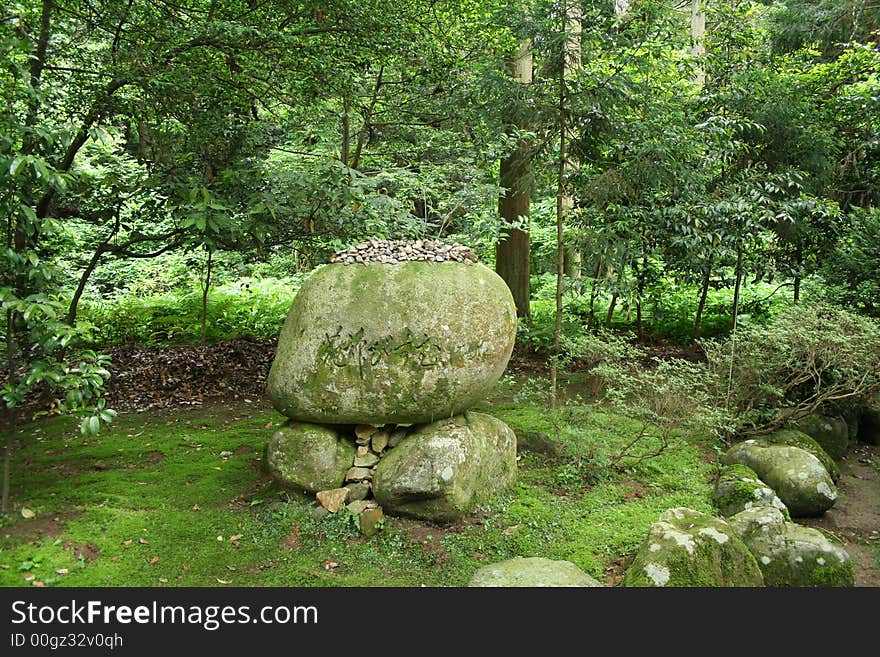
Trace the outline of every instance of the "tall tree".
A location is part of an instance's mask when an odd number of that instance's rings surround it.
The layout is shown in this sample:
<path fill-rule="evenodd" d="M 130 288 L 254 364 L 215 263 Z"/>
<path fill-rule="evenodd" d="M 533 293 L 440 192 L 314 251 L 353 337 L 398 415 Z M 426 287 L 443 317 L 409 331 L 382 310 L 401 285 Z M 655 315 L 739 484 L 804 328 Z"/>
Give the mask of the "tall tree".
<path fill-rule="evenodd" d="M 513 150 L 501 159 L 499 179 L 503 192 L 499 199 L 499 213 L 505 233 L 496 246 L 496 271 L 505 281 L 512 292 L 518 316 L 530 318 L 530 247 L 529 226 L 531 187 L 532 183 L 530 172 L 531 145 L 529 137 L 517 136 L 520 132 L 527 130 L 522 112 L 515 112 L 509 121 L 507 131 L 514 139 Z M 533 62 L 530 39 L 523 39 L 509 63 L 510 76 L 519 84 L 526 85 L 531 83 Z"/>

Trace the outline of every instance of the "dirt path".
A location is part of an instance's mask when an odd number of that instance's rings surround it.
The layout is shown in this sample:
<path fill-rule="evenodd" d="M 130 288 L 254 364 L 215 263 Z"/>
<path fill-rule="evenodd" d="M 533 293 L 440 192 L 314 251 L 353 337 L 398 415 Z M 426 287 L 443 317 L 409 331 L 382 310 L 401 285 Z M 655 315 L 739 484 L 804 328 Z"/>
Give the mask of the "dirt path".
<path fill-rule="evenodd" d="M 840 462 L 841 474 L 838 484 L 839 500 L 822 517 L 798 520 L 803 524 L 830 532 L 844 541 L 846 550 L 854 561 L 856 586 L 867 587 L 880 587 L 880 488 L 880 446 L 855 443 Z"/>

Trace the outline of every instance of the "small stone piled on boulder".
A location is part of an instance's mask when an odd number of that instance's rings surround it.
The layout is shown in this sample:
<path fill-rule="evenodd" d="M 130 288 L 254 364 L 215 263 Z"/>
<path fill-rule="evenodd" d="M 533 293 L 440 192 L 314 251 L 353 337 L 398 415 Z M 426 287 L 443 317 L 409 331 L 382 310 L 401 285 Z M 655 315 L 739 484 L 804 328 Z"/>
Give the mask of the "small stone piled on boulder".
<path fill-rule="evenodd" d="M 275 408 L 291 420 L 272 437 L 267 452 L 268 468 L 281 484 L 314 493 L 325 513 L 346 510 L 359 514 L 364 533 L 375 531 L 384 511 L 441 523 L 456 521 L 516 481 L 516 435 L 501 420 L 468 410 L 490 392 L 506 368 L 516 337 L 516 309 L 507 285 L 495 272 L 479 263 L 467 247 L 436 242 L 370 240 L 336 255 L 334 263 L 316 270 L 298 292 L 282 329 L 268 381 L 268 394 Z"/>
<path fill-rule="evenodd" d="M 469 247 L 459 243 L 447 244 L 437 240 L 387 240 L 371 239 L 335 253 L 330 259 L 330 263 L 349 264 L 369 264 L 373 263 L 394 264 L 411 261 L 432 262 L 457 262 L 472 264 L 477 262 L 477 257 Z"/>

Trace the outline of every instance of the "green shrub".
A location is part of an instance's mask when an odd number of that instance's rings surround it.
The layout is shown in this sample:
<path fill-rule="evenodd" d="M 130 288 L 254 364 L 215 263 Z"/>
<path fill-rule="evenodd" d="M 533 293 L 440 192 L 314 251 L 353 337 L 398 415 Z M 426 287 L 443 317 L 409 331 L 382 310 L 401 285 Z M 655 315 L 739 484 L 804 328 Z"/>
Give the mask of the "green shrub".
<path fill-rule="evenodd" d="M 202 302 L 201 290 L 191 289 L 180 293 L 166 293 L 140 298 L 133 294 L 124 295 L 113 301 L 83 304 L 81 311 L 82 319 L 92 325 L 92 338 L 96 343 L 106 345 L 133 343 L 148 345 L 197 342 L 200 337 Z M 208 297 L 206 339 L 211 342 L 243 336 L 272 337 L 278 334 L 297 290 L 307 275 L 303 274 L 283 279 L 244 279 L 212 289 Z"/>
<path fill-rule="evenodd" d="M 736 413 L 742 429 L 748 432 L 762 432 L 822 409 L 830 404 L 843 402 L 860 403 L 880 387 L 880 324 L 875 320 L 854 314 L 833 305 L 819 303 L 814 305 L 798 305 L 788 309 L 766 325 L 748 324 L 740 329 L 736 336 L 723 340 L 709 340 L 702 343 L 711 370 L 720 386 L 716 393 L 718 403 Z"/>

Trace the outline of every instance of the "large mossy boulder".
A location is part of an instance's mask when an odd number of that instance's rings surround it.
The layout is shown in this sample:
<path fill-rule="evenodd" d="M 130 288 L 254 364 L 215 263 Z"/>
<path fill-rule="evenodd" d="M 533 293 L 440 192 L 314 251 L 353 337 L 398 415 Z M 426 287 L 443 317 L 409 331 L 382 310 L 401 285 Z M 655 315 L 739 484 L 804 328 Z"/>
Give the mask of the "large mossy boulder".
<path fill-rule="evenodd" d="M 729 523 L 754 555 L 763 574 L 765 586 L 784 587 L 839 587 L 852 586 L 854 582 L 853 564 L 843 548 L 830 542 L 821 532 L 786 520 L 779 510 L 769 507 L 762 507 L 742 511 L 729 519 Z"/>
<path fill-rule="evenodd" d="M 516 436 L 504 422 L 486 414 L 470 412 L 463 416 L 457 416 L 418 428 L 385 454 L 375 469 L 373 477 L 373 495 L 387 512 L 438 522 L 450 522 L 459 519 L 472 511 L 476 505 L 489 499 L 516 481 Z"/>
<path fill-rule="evenodd" d="M 835 483 L 837 482 L 840 476 L 840 469 L 836 462 L 817 441 L 807 434 L 799 430 L 790 429 L 780 429 L 757 440 L 758 444 L 765 444 L 786 445 L 800 448 L 809 452 L 819 459 Z"/>
<path fill-rule="evenodd" d="M 599 587 L 603 585 L 569 561 L 548 559 L 539 557 L 517 557 L 506 561 L 487 565 L 476 571 L 469 582 L 468 587 Z"/>
<path fill-rule="evenodd" d="M 648 536 L 625 575 L 622 585 L 632 587 L 755 587 L 763 585 L 763 577 L 754 557 L 732 528 L 723 520 L 686 508 L 675 508 L 663 513 L 650 529 Z"/>
<path fill-rule="evenodd" d="M 459 414 L 484 398 L 504 372 L 514 345 L 517 321 L 513 298 L 503 279 L 482 264 L 409 262 L 394 264 L 330 264 L 315 271 L 300 289 L 285 320 L 268 380 L 268 394 L 275 408 L 291 419 L 326 424 L 400 424 L 429 422 Z"/>
<path fill-rule="evenodd" d="M 827 471 L 818 458 L 811 453 L 801 448 L 788 445 L 776 445 L 752 439 L 733 445 L 722 458 L 722 462 L 727 465 L 739 463 L 752 469 L 762 481 L 767 483 L 785 504 L 793 517 L 813 516 L 822 514 L 835 503 L 837 496 L 835 485 Z"/>
<path fill-rule="evenodd" d="M 761 481 L 752 469 L 740 464 L 733 464 L 725 467 L 720 473 L 713 492 L 713 501 L 723 517 L 728 517 L 748 509 L 764 506 L 771 506 L 780 510 L 786 518 L 790 518 L 787 507 L 771 488 Z"/>
<path fill-rule="evenodd" d="M 841 417 L 834 417 L 815 414 L 801 418 L 792 424 L 792 428 L 802 432 L 814 439 L 831 458 L 838 460 L 843 457 L 849 447 L 849 431 L 846 421 Z"/>
<path fill-rule="evenodd" d="M 351 466 L 355 455 L 355 447 L 352 442 L 342 437 L 333 428 L 306 423 L 290 422 L 278 429 L 269 441 L 267 449 L 267 464 L 270 472 L 275 479 L 285 486 L 315 492 L 338 488 L 344 484 L 346 473 Z"/>

